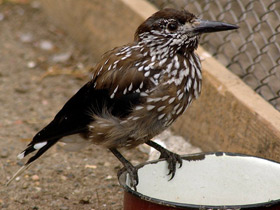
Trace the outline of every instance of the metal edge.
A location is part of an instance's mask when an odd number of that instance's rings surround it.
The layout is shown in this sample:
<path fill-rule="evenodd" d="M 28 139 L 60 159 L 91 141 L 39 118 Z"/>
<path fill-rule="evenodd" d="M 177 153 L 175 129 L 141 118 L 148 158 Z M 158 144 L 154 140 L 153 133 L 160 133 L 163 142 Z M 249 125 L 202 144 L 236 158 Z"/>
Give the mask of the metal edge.
<path fill-rule="evenodd" d="M 118 179 L 120 184 L 124 190 L 139 198 L 140 199 L 151 202 L 153 203 L 171 207 L 185 208 L 194 209 L 205 210 L 203 209 L 220 210 L 231 210 L 252 209 L 256 209 L 262 207 L 272 207 L 275 205 L 280 204 L 280 198 L 277 200 L 272 200 L 268 202 L 244 205 L 240 205 L 218 206 L 210 206 L 190 204 L 186 204 L 168 201 L 163 200 L 150 197 L 149 197 L 131 189 L 131 188 L 126 185 L 126 176 L 127 172 L 126 172 L 125 168 L 123 168 L 119 170 L 118 175 Z M 279 162 L 272 160 L 245 154 L 228 152 L 209 152 L 207 153 L 197 153 L 186 155 L 181 155 L 182 159 L 190 161 L 199 161 L 205 159 L 205 157 L 209 155 L 224 156 L 224 155 L 228 156 L 251 157 L 268 161 L 278 164 L 280 164 Z M 164 159 L 159 159 L 157 160 L 147 161 L 136 166 L 137 169 L 139 169 L 146 165 L 151 164 L 155 164 L 159 162 L 164 161 Z"/>

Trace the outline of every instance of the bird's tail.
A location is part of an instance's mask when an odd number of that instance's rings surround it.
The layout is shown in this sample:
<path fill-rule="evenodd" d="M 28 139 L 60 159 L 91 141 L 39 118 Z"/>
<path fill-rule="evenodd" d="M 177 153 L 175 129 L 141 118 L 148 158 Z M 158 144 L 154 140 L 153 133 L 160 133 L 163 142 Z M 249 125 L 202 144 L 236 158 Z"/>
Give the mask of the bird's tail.
<path fill-rule="evenodd" d="M 34 151 L 38 150 L 37 153 L 30 158 L 29 159 L 25 164 L 25 165 L 20 168 L 5 185 L 7 186 L 17 177 L 23 173 L 26 169 L 30 167 L 31 164 L 43 154 L 60 139 L 58 137 L 57 139 L 53 139 L 49 141 L 44 141 L 35 143 L 32 141 L 25 150 L 18 155 L 19 160 L 20 159 L 22 159 L 26 156 Z"/>

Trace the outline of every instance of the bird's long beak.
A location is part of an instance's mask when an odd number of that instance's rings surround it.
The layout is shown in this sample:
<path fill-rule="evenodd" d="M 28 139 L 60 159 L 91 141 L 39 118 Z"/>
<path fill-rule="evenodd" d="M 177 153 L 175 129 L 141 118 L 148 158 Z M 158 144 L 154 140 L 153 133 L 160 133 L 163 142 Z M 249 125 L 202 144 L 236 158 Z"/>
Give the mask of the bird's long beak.
<path fill-rule="evenodd" d="M 211 21 L 198 19 L 197 20 L 194 25 L 195 25 L 193 31 L 199 33 L 208 33 L 222 31 L 231 30 L 239 28 L 237 25 L 230 24 L 222 22 L 215 21 Z"/>

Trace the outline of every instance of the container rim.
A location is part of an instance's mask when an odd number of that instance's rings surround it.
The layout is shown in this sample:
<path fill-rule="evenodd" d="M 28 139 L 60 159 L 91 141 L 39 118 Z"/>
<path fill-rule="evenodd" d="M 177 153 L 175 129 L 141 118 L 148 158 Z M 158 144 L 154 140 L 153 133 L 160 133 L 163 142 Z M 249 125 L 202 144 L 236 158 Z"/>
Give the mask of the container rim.
<path fill-rule="evenodd" d="M 214 209 L 218 210 L 223 209 L 229 210 L 246 209 L 253 209 L 263 207 L 272 207 L 275 205 L 280 204 L 280 198 L 276 200 L 273 200 L 266 202 L 252 204 L 240 205 L 225 205 L 221 206 L 205 205 L 187 204 L 163 200 L 155 198 L 150 197 L 133 190 L 126 185 L 126 178 L 127 172 L 125 168 L 123 168 L 118 171 L 118 179 L 121 186 L 125 191 L 143 200 L 157 204 L 172 207 L 194 209 Z M 247 157 L 251 157 L 268 161 L 278 164 L 280 164 L 279 162 L 273 160 L 255 156 L 238 153 L 226 152 L 209 152 L 207 153 L 197 153 L 185 155 L 181 155 L 182 159 L 188 161 L 203 160 L 206 156 L 210 155 L 223 156 L 232 156 Z M 159 159 L 157 160 L 147 161 L 136 166 L 137 170 L 149 164 L 155 164 L 159 162 L 164 161 L 164 159 Z"/>

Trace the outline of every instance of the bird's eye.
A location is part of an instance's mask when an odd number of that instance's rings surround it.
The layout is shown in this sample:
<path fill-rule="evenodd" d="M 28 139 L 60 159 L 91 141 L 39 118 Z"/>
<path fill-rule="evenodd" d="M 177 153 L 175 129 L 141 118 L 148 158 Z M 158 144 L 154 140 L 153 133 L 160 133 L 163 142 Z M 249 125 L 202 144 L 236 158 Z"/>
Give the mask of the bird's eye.
<path fill-rule="evenodd" d="M 173 31 L 174 31 L 178 28 L 178 24 L 175 22 L 171 22 L 173 23 L 169 23 L 167 26 L 168 30 Z"/>

